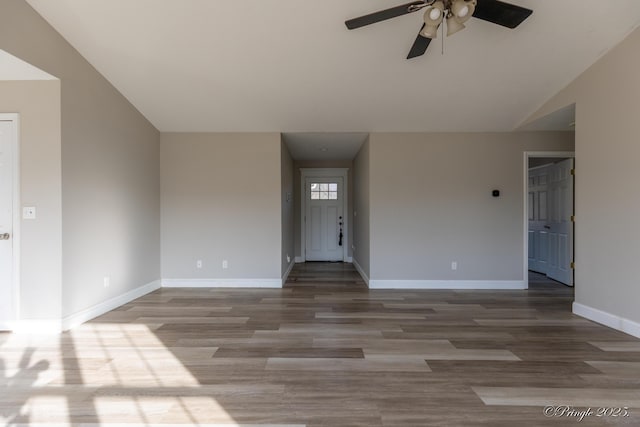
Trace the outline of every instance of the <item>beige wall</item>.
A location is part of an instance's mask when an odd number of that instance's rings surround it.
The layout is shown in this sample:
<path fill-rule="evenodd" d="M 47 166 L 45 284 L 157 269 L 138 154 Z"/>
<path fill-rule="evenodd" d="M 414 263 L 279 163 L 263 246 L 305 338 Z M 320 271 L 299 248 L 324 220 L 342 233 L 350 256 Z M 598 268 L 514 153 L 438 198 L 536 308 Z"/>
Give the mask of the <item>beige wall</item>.
<path fill-rule="evenodd" d="M 20 242 L 20 271 L 21 283 L 20 288 L 21 300 L 20 313 L 22 319 L 57 319 L 61 317 L 62 291 L 61 178 L 60 81 L 0 81 L 0 113 L 20 113 L 20 135 L 20 197 L 22 206 L 37 206 L 37 216 L 36 220 L 22 220 L 20 224 L 21 235 Z"/>
<path fill-rule="evenodd" d="M 282 224 L 281 205 L 281 142 L 279 133 L 234 133 L 230 134 L 200 133 L 163 133 L 161 137 L 162 245 L 162 279 L 281 279 L 281 228 Z M 198 258 L 203 261 L 203 269 L 195 269 Z M 222 270 L 222 262 L 228 259 L 228 269 Z"/>
<path fill-rule="evenodd" d="M 370 134 L 370 279 L 378 280 L 523 280 L 523 151 L 552 150 L 569 151 L 573 149 L 573 134 L 569 132 L 520 133 L 374 134 Z M 490 192 L 498 188 L 502 195 L 494 199 Z M 457 261 L 458 269 L 452 272 L 451 261 Z"/>
<path fill-rule="evenodd" d="M 22 0 L 3 0 L 0 4 L 0 48 L 60 79 L 61 83 L 62 151 L 62 253 L 63 259 L 62 316 L 71 315 L 159 279 L 159 132 L 73 48 Z M 111 278 L 109 288 L 103 287 L 103 277 Z"/>
<path fill-rule="evenodd" d="M 281 242 L 281 256 L 282 268 L 281 273 L 283 277 L 295 260 L 295 253 L 294 240 L 295 236 L 294 223 L 294 201 L 299 198 L 294 192 L 294 166 L 292 157 L 286 145 L 281 141 L 281 225 L 282 229 Z M 290 261 L 287 261 L 287 256 L 289 256 Z"/>
<path fill-rule="evenodd" d="M 368 138 L 364 143 L 353 162 L 353 213 L 351 216 L 352 220 L 353 238 L 353 260 L 362 270 L 370 278 L 370 195 L 371 191 L 370 184 L 370 143 Z"/>
<path fill-rule="evenodd" d="M 640 287 L 638 283 L 637 257 L 640 252 L 640 228 L 637 223 L 640 216 L 640 200 L 638 196 L 638 171 L 640 123 L 638 116 L 640 108 L 640 57 L 637 53 L 640 48 L 640 29 L 637 29 L 626 39 L 533 114 L 529 121 L 552 112 L 565 105 L 576 102 L 576 268 L 575 275 L 577 303 L 640 323 Z"/>

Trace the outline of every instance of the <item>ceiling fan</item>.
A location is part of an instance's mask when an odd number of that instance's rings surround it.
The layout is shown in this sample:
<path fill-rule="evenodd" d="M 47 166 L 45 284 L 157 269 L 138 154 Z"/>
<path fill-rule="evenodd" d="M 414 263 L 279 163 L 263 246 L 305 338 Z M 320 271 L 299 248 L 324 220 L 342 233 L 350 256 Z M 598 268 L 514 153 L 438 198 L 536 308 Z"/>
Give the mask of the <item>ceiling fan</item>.
<path fill-rule="evenodd" d="M 351 19 L 345 22 L 346 27 L 351 30 L 421 10 L 425 9 L 423 25 L 407 57 L 409 59 L 423 55 L 426 51 L 432 39 L 437 37 L 437 30 L 445 20 L 447 24 L 447 37 L 465 28 L 464 23 L 472 17 L 510 28 L 514 28 L 521 24 L 534 11 L 519 6 L 497 0 L 419 0 Z"/>

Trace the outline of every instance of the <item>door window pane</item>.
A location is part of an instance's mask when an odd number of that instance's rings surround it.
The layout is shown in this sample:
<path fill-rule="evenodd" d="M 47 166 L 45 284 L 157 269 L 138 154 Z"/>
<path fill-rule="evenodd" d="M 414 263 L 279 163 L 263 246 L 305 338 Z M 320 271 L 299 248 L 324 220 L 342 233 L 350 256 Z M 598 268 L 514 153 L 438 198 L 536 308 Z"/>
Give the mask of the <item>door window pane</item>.
<path fill-rule="evenodd" d="M 310 196 L 311 200 L 338 200 L 338 183 L 310 183 Z"/>

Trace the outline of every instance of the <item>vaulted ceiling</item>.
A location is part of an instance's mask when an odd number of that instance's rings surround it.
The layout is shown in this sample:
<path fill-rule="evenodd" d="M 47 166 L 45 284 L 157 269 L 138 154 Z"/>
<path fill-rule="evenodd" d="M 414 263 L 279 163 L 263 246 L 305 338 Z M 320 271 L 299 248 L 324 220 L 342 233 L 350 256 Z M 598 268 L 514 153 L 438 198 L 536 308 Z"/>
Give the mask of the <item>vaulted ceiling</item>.
<path fill-rule="evenodd" d="M 410 60 L 404 59 L 423 22 L 421 11 L 352 31 L 345 28 L 344 20 L 407 2 L 384 0 L 244 0 L 26 0 L 161 131 L 251 131 L 305 132 L 436 131 L 511 131 L 540 106 L 624 38 L 640 23 L 640 0 L 509 0 L 515 4 L 535 10 L 532 16 L 514 30 L 471 18 L 465 30 L 443 40 L 440 34 L 424 56 Z"/>

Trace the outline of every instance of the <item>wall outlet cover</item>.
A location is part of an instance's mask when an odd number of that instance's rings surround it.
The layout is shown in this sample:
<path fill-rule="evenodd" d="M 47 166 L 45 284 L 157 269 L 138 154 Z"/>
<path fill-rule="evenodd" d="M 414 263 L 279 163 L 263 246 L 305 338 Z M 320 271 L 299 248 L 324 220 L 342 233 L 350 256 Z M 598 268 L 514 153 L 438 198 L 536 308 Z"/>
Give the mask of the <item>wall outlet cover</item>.
<path fill-rule="evenodd" d="M 36 217 L 36 208 L 34 207 L 23 207 L 23 219 L 35 219 Z"/>

